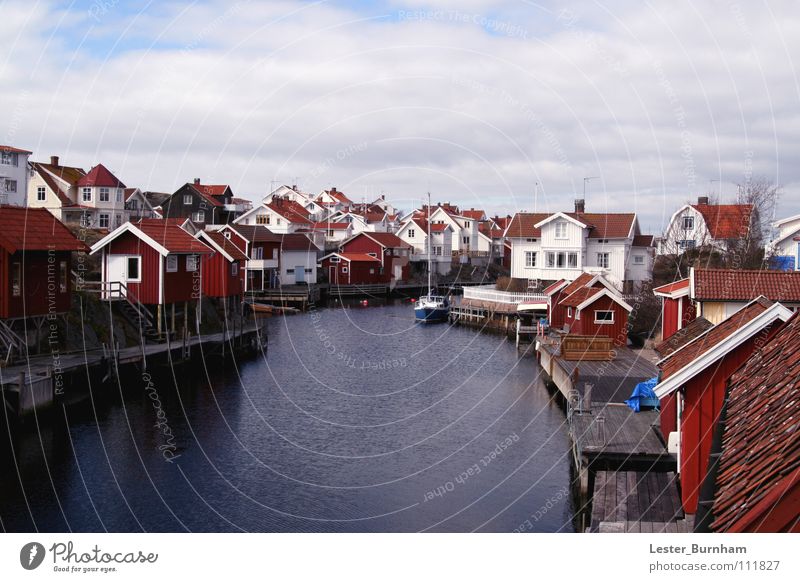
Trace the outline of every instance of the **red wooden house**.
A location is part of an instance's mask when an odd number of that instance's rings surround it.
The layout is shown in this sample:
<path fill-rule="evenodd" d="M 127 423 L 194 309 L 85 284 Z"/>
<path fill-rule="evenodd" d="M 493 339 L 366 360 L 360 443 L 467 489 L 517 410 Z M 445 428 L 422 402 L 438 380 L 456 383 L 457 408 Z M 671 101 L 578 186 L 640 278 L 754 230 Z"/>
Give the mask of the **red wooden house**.
<path fill-rule="evenodd" d="M 623 346 L 627 344 L 628 324 L 628 316 L 632 309 L 619 295 L 605 288 L 589 287 L 583 287 L 561 301 L 560 305 L 566 309 L 564 327 L 569 329 L 569 333 L 573 335 L 595 336 L 608 337 L 618 346 Z"/>
<path fill-rule="evenodd" d="M 106 284 L 109 293 L 130 294 L 143 304 L 151 306 L 161 306 L 198 300 L 202 294 L 202 255 L 210 255 L 214 251 L 180 227 L 179 219 L 143 219 L 134 223 L 129 222 L 114 230 L 92 246 L 92 254 L 101 252 L 102 281 Z"/>
<path fill-rule="evenodd" d="M 383 283 L 400 282 L 408 279 L 410 275 L 410 254 L 413 247 L 392 233 L 384 232 L 369 232 L 365 231 L 355 235 L 340 245 L 340 252 L 346 254 L 364 254 L 379 259 L 381 268 L 379 282 Z"/>
<path fill-rule="evenodd" d="M 662 300 L 662 332 L 661 337 L 662 341 L 667 339 L 695 319 L 695 309 L 690 296 L 690 282 L 688 278 L 654 288 L 653 293 Z"/>
<path fill-rule="evenodd" d="M 684 512 L 692 514 L 696 512 L 700 486 L 705 478 L 714 430 L 722 406 L 728 379 L 751 355 L 759 345 L 763 345 L 780 325 L 791 317 L 791 312 L 783 306 L 759 297 L 737 313 L 691 340 L 659 362 L 660 379 L 655 389 L 656 395 L 662 400 L 677 392 L 677 415 L 669 414 L 670 418 L 677 417 L 675 426 L 661 427 L 665 437 L 671 432 L 678 431 L 678 463 Z"/>
<path fill-rule="evenodd" d="M 248 225 L 236 224 L 223 227 L 220 232 L 247 255 L 248 259 L 245 267 L 245 291 L 259 291 L 279 287 L 280 254 L 282 241 L 282 237 L 269 230 L 265 225 Z"/>
<path fill-rule="evenodd" d="M 708 522 L 713 532 L 800 532 L 800 437 L 796 404 L 800 398 L 800 317 L 796 314 L 782 328 L 731 377 L 726 398 L 724 414 L 714 452 L 719 454 L 710 472 L 709 487 L 704 488 L 704 500 L 710 501 L 711 513 Z"/>
<path fill-rule="evenodd" d="M 570 283 L 562 279 L 545 288 L 544 294 L 548 296 L 548 319 L 551 327 L 557 329 L 563 328 L 569 324 L 572 332 L 576 322 L 581 318 L 576 319 L 575 306 L 564 302 L 577 292 L 581 291 L 580 295 L 585 297 L 586 293 L 580 290 L 589 289 L 606 290 L 611 294 L 617 295 L 614 289 L 602 276 L 588 273 L 583 273 Z M 627 325 L 627 313 L 624 317 L 624 324 Z M 616 317 L 617 323 L 621 323 L 621 317 Z M 605 326 L 604 331 L 601 335 L 605 335 L 608 330 Z M 577 327 L 583 327 L 583 323 L 579 323 Z M 578 294 L 572 299 L 577 300 Z M 591 326 L 587 325 L 587 329 Z M 572 333 L 580 333 L 576 331 Z"/>
<path fill-rule="evenodd" d="M 230 237 L 218 231 L 199 231 L 195 237 L 215 251 L 213 255 L 203 255 L 203 279 L 202 283 L 203 293 L 206 297 L 225 298 L 242 298 L 244 293 L 244 281 L 248 256 L 232 242 Z"/>
<path fill-rule="evenodd" d="M 361 253 L 332 253 L 322 258 L 321 263 L 324 272 L 328 277 L 329 284 L 337 285 L 379 284 L 386 282 L 384 277 L 379 259 L 373 256 Z"/>
<path fill-rule="evenodd" d="M 72 251 L 89 251 L 88 247 L 76 237 L 45 208 L 28 208 L 13 206 L 0 206 L 0 319 L 20 319 L 68 312 L 71 306 L 72 278 Z"/>

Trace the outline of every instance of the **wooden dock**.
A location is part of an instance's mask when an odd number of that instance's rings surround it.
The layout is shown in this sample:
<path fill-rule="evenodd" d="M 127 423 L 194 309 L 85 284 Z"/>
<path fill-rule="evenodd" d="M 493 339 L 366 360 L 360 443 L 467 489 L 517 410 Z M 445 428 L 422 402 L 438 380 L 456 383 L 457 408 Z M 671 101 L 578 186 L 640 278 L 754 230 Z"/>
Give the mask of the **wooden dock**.
<path fill-rule="evenodd" d="M 685 519 L 678 490 L 677 475 L 673 472 L 598 471 L 595 477 L 590 527 L 589 532 L 691 533 L 693 527 L 692 521 Z"/>

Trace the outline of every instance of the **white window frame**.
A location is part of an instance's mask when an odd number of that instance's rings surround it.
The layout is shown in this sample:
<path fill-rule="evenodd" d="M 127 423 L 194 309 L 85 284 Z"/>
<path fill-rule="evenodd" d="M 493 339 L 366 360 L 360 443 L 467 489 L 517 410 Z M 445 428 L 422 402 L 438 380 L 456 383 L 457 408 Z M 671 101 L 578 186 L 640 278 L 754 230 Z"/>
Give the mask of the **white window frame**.
<path fill-rule="evenodd" d="M 44 186 L 38 186 L 37 189 L 37 201 L 46 201 L 46 187 Z"/>
<path fill-rule="evenodd" d="M 108 229 L 110 225 L 110 215 L 107 213 L 100 213 L 98 216 L 98 228 L 104 228 Z"/>
<path fill-rule="evenodd" d="M 116 192 L 116 202 L 120 203 L 123 202 L 123 189 L 117 187 Z"/>
<path fill-rule="evenodd" d="M 412 227 L 411 229 L 408 229 L 408 233 L 407 234 L 408 238 L 415 238 L 415 231 Z"/>
<path fill-rule="evenodd" d="M 598 267 L 604 268 L 606 269 L 610 268 L 610 253 L 606 252 L 597 253 L 597 263 Z"/>
<path fill-rule="evenodd" d="M 615 312 L 612 310 L 594 310 L 594 323 L 600 325 L 610 325 L 614 324 L 615 320 Z M 598 313 L 611 313 L 611 320 L 598 320 Z"/>
<path fill-rule="evenodd" d="M 684 215 L 682 218 L 682 230 L 686 231 L 690 231 L 694 230 L 694 216 Z"/>
<path fill-rule="evenodd" d="M 572 317 L 572 307 L 567 307 L 567 317 Z"/>
<path fill-rule="evenodd" d="M 263 260 L 263 247 L 254 247 L 252 250 L 252 259 L 255 260 Z"/>
<path fill-rule="evenodd" d="M 644 256 L 642 255 L 636 254 L 638 255 L 634 255 L 634 264 L 637 265 L 644 265 L 645 263 Z"/>
<path fill-rule="evenodd" d="M 196 223 L 205 223 L 205 212 L 201 210 L 192 213 L 192 221 Z"/>
<path fill-rule="evenodd" d="M 330 263 L 333 264 L 337 264 L 341 262 L 341 261 L 340 257 L 331 257 L 330 259 Z"/>
<path fill-rule="evenodd" d="M 556 253 L 551 251 L 547 251 L 549 252 L 546 252 L 546 268 L 556 268 Z"/>
<path fill-rule="evenodd" d="M 108 187 L 100 187 L 99 190 L 99 202 L 109 202 L 110 200 L 110 191 Z"/>
<path fill-rule="evenodd" d="M 193 201 L 193 198 L 191 194 L 184 194 L 183 197 L 183 205 L 192 205 Z"/>
<path fill-rule="evenodd" d="M 575 316 L 575 320 L 579 320 L 581 319 L 580 314 L 581 316 L 581 310 L 576 309 Z"/>
<path fill-rule="evenodd" d="M 525 251 L 525 268 L 537 268 L 537 251 Z"/>
<path fill-rule="evenodd" d="M 578 268 L 578 252 L 567 252 L 567 256 L 566 260 L 567 268 L 574 269 Z"/>
<path fill-rule="evenodd" d="M 568 239 L 567 228 L 567 221 L 557 221 L 555 224 L 555 228 L 554 239 Z"/>
<path fill-rule="evenodd" d="M 349 269 L 348 266 L 342 266 L 341 268 L 341 272 L 344 274 L 348 274 L 349 273 Z"/>
<path fill-rule="evenodd" d="M 198 271 L 199 267 L 199 256 L 197 255 L 190 254 L 186 256 L 186 262 L 185 264 L 187 272 L 194 272 Z"/>
<path fill-rule="evenodd" d="M 85 202 L 91 202 L 92 198 L 91 187 L 83 187 L 81 190 L 82 201 Z"/>
<path fill-rule="evenodd" d="M 170 272 L 170 273 L 178 271 L 178 255 L 167 255 L 165 265 L 166 272 Z"/>

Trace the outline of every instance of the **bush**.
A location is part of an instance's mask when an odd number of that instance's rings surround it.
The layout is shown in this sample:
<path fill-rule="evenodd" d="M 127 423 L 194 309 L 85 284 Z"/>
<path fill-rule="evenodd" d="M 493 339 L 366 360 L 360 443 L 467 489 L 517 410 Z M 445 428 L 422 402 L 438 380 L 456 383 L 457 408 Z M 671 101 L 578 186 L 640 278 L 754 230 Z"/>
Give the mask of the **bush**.
<path fill-rule="evenodd" d="M 523 292 L 527 291 L 528 284 L 526 279 L 513 278 L 504 276 L 500 276 L 497 280 L 495 287 L 498 290 L 510 292 Z"/>

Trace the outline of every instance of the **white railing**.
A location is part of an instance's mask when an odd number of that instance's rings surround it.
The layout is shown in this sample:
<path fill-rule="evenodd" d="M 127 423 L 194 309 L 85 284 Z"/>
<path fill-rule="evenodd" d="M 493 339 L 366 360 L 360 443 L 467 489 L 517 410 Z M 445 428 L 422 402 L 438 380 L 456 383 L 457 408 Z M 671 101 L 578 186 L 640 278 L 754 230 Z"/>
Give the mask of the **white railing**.
<path fill-rule="evenodd" d="M 246 270 L 258 270 L 269 269 L 278 267 L 278 259 L 249 259 L 246 264 Z"/>
<path fill-rule="evenodd" d="M 497 303 L 513 304 L 517 305 L 521 303 L 532 302 L 547 302 L 547 296 L 541 293 L 509 292 L 497 290 L 493 285 L 483 285 L 485 286 L 464 287 L 463 298 L 484 301 L 489 301 Z"/>

